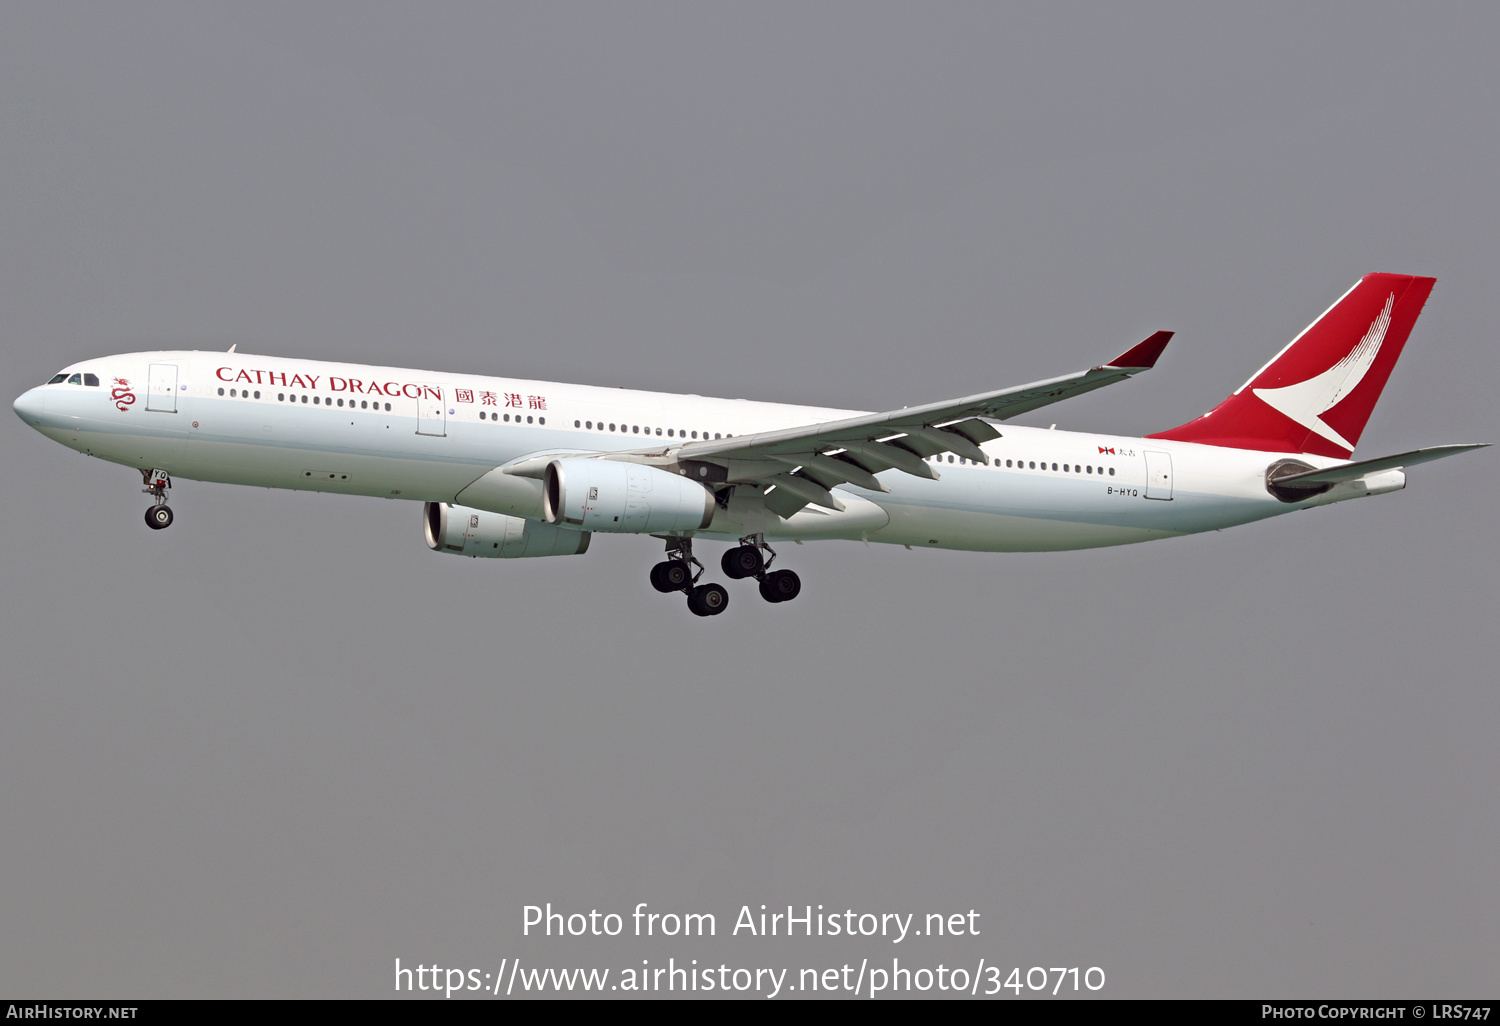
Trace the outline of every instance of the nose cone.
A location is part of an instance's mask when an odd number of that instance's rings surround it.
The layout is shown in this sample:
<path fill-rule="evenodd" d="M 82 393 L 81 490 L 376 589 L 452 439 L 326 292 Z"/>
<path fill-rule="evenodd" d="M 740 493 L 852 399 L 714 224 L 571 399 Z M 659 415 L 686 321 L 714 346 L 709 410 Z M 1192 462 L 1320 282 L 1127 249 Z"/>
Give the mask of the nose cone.
<path fill-rule="evenodd" d="M 34 427 L 40 427 L 45 411 L 45 392 L 39 388 L 34 388 L 24 393 L 14 401 L 13 408 L 18 416 L 27 424 Z"/>

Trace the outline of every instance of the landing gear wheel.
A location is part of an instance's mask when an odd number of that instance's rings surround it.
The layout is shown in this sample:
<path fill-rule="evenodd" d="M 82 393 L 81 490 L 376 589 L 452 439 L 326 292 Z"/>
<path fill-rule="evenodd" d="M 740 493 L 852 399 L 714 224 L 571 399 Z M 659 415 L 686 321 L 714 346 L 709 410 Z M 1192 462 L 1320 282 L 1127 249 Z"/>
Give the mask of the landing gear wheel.
<path fill-rule="evenodd" d="M 170 526 L 173 522 L 174 516 L 170 508 L 165 503 L 149 508 L 145 514 L 145 522 L 152 530 L 160 530 Z"/>
<path fill-rule="evenodd" d="M 690 568 L 682 560 L 666 560 L 653 566 L 650 572 L 651 583 L 658 592 L 667 593 L 684 590 L 691 580 Z"/>
<path fill-rule="evenodd" d="M 768 573 L 760 582 L 759 589 L 763 598 L 774 603 L 789 601 L 797 597 L 800 592 L 800 578 L 793 570 L 783 569 Z"/>
<path fill-rule="evenodd" d="M 726 576 L 732 579 L 742 579 L 756 576 L 764 568 L 764 558 L 759 548 L 753 545 L 742 545 L 725 551 L 721 559 L 721 567 Z"/>
<path fill-rule="evenodd" d="M 723 612 L 728 603 L 728 591 L 719 584 L 711 583 L 693 588 L 688 594 L 688 608 L 697 616 L 712 616 Z"/>

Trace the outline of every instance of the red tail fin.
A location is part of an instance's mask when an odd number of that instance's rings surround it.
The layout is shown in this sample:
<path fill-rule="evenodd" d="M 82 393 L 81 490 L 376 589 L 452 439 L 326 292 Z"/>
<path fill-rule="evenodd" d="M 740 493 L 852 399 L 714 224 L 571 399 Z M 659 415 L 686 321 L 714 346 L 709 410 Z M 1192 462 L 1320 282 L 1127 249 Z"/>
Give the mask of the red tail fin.
<path fill-rule="evenodd" d="M 1366 276 L 1256 374 L 1216 408 L 1191 422 L 1149 437 L 1268 451 L 1299 452 L 1346 459 L 1351 455 L 1436 279 L 1381 273 Z"/>

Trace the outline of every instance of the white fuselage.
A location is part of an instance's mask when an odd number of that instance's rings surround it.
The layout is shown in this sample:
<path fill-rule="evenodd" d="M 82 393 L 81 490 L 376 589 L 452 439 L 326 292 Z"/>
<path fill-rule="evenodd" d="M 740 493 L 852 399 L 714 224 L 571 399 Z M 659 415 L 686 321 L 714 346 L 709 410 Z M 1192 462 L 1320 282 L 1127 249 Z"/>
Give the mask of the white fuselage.
<path fill-rule="evenodd" d="M 848 418 L 859 412 L 601 387 L 224 353 L 155 351 L 85 361 L 64 372 L 97 376 L 98 386 L 60 382 L 31 389 L 14 404 L 22 418 L 59 443 L 106 460 L 188 479 L 459 504 L 541 520 L 540 484 L 495 469 L 538 454 L 638 450 Z M 700 534 L 732 538 L 762 530 L 768 538 L 850 538 L 915 546 L 992 551 L 1060 550 L 1122 544 L 1222 528 L 1312 506 L 1401 488 L 1405 477 L 1397 470 L 1343 483 L 1312 499 L 1287 504 L 1266 489 L 1266 467 L 1282 457 L 1295 457 L 1321 469 L 1343 461 L 1190 443 L 1005 426 L 1001 437 L 983 444 L 986 465 L 948 455 L 928 458 L 939 481 L 890 470 L 880 475 L 888 494 L 844 484 L 835 490 L 847 508 L 842 513 L 810 506 L 786 520 L 767 516 L 760 504 L 732 497 Z"/>

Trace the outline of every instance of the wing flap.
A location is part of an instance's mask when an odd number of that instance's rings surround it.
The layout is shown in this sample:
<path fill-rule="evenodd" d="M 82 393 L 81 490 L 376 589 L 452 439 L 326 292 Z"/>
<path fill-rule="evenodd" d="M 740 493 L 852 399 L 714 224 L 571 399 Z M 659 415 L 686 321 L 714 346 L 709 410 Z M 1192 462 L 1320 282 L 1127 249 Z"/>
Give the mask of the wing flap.
<path fill-rule="evenodd" d="M 828 490 L 815 482 L 799 475 L 791 474 L 780 474 L 769 479 L 766 483 L 775 486 L 778 491 L 784 490 L 803 500 L 801 504 L 811 503 L 843 513 L 845 505 Z"/>

